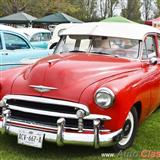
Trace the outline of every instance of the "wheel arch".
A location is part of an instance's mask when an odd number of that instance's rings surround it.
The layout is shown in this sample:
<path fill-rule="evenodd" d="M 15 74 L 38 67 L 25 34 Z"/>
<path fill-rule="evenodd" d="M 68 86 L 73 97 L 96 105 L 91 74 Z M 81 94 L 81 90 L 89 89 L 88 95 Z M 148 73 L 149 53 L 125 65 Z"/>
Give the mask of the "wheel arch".
<path fill-rule="evenodd" d="M 142 108 L 142 104 L 141 101 L 137 101 L 139 102 L 134 103 L 133 107 L 135 107 L 138 115 L 138 121 L 140 121 L 141 117 Z"/>

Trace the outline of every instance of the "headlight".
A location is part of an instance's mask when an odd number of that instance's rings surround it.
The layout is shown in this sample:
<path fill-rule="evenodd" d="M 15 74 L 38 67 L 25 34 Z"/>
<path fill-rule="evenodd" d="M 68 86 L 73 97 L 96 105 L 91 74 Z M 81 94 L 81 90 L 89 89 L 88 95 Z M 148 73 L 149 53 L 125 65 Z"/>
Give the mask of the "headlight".
<path fill-rule="evenodd" d="M 101 88 L 97 90 L 94 99 L 95 97 L 95 103 L 99 106 L 103 108 L 109 108 L 113 103 L 115 99 L 115 95 L 114 95 L 113 91 L 108 88 L 104 88 L 106 87 L 102 88 Z"/>

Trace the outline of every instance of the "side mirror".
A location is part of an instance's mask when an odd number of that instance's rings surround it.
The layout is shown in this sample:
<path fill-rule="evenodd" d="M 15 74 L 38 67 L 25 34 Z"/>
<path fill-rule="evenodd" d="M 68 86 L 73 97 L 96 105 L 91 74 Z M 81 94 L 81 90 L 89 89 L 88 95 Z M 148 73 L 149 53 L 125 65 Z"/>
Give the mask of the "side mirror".
<path fill-rule="evenodd" d="M 156 65 L 158 63 L 158 59 L 156 57 L 152 57 L 152 59 L 151 57 L 149 61 L 151 65 Z"/>

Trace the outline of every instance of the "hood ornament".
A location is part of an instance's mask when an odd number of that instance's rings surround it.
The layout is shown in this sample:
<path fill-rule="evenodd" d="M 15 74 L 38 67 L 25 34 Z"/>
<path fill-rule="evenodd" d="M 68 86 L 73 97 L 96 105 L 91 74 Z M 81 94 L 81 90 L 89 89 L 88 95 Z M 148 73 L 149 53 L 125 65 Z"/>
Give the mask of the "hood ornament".
<path fill-rule="evenodd" d="M 41 93 L 48 92 L 52 90 L 57 90 L 58 88 L 51 87 L 39 85 L 29 85 L 29 87 L 30 87 L 37 91 Z"/>

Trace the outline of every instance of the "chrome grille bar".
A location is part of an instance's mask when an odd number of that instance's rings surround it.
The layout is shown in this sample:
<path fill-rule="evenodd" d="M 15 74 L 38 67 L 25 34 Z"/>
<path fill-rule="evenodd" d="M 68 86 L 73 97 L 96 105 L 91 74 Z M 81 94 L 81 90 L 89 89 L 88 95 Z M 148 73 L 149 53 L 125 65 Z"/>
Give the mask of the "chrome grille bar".
<path fill-rule="evenodd" d="M 8 95 L 4 97 L 3 100 L 5 103 L 8 100 L 12 99 L 19 100 L 23 100 L 31 102 L 35 102 L 44 104 L 48 104 L 63 105 L 69 107 L 73 107 L 75 108 L 84 110 L 86 113 L 87 116 L 89 114 L 89 110 L 88 107 L 82 104 L 77 103 L 73 102 L 65 101 L 61 100 L 57 100 L 48 98 L 44 98 L 40 97 L 31 96 L 15 95 Z"/>
<path fill-rule="evenodd" d="M 40 110 L 33 109 L 22 107 L 12 105 L 8 105 L 8 108 L 14 110 L 15 110 L 27 113 L 32 113 L 40 115 L 44 115 L 54 117 L 68 118 L 77 119 L 79 118 L 75 115 L 71 114 L 67 114 L 63 113 L 55 112 Z M 82 119 L 91 120 L 93 120 L 98 118 L 102 120 L 110 120 L 112 119 L 108 116 L 102 115 L 91 114 L 87 116 Z"/>

